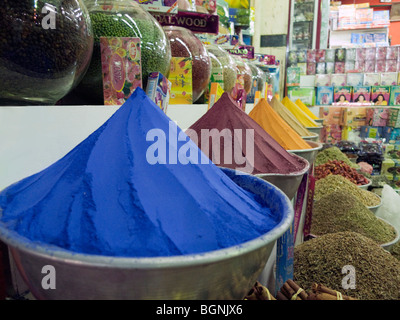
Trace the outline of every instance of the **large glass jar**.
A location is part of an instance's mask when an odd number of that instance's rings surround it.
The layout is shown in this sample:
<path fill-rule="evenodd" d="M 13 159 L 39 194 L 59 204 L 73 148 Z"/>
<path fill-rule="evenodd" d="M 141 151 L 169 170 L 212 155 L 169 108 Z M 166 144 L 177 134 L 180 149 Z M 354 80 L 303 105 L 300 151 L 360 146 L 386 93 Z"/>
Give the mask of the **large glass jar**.
<path fill-rule="evenodd" d="M 172 57 L 190 57 L 192 60 L 192 76 L 193 98 L 193 102 L 196 102 L 202 95 L 208 86 L 211 75 L 211 60 L 205 47 L 201 41 L 189 30 L 183 27 L 167 26 L 164 29 L 170 41 Z"/>
<path fill-rule="evenodd" d="M 86 71 L 91 59 L 93 47 L 93 37 L 92 28 L 86 7 L 81 0 L 17 0 L 2 0 L 0 8 L 0 105 L 33 105 L 37 104 L 52 105 L 69 93 L 82 78 Z"/>
<path fill-rule="evenodd" d="M 248 64 L 240 56 L 232 55 L 236 63 L 238 76 L 238 82 L 242 85 L 244 90 L 245 90 L 246 94 L 249 94 L 251 90 L 252 82 L 252 72 Z"/>
<path fill-rule="evenodd" d="M 223 71 L 223 86 L 224 91 L 229 92 L 234 88 L 237 78 L 237 67 L 236 63 L 234 59 L 226 50 L 221 47 L 217 45 L 207 45 L 206 48 L 210 55 L 215 56 L 215 60 L 217 60 L 222 67 Z M 214 62 L 212 67 L 218 67 L 218 63 Z"/>
<path fill-rule="evenodd" d="M 247 63 L 252 72 L 252 90 L 259 91 L 264 94 L 267 80 L 267 75 L 253 62 L 250 61 Z"/>
<path fill-rule="evenodd" d="M 171 55 L 169 42 L 161 26 L 154 17 L 133 0 L 85 0 L 93 26 L 94 36 L 94 46 L 93 57 L 88 71 L 78 87 L 77 93 L 85 98 L 88 104 L 104 104 L 103 92 L 102 73 L 100 42 L 100 37 L 135 37 L 140 38 L 141 42 L 142 66 L 142 78 L 143 90 L 147 85 L 148 75 L 152 72 L 159 72 L 168 77 L 170 68 Z"/>

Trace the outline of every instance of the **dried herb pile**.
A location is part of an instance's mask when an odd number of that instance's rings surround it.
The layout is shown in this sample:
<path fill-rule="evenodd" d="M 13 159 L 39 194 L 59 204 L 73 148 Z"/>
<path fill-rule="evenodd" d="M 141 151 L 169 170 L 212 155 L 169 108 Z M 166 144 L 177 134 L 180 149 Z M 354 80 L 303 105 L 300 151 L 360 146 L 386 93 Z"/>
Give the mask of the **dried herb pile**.
<path fill-rule="evenodd" d="M 377 217 L 363 204 L 355 197 L 345 191 L 336 191 L 315 202 L 313 210 L 311 233 L 319 236 L 331 233 L 349 231 L 357 232 L 373 240 L 379 244 L 383 244 L 393 241 L 396 236 L 396 232 L 392 226 Z"/>
<path fill-rule="evenodd" d="M 315 182 L 315 189 L 314 200 L 318 201 L 323 197 L 329 195 L 334 192 L 339 190 L 345 192 L 354 196 L 366 206 L 369 207 L 373 207 L 379 205 L 381 202 L 381 198 L 374 193 L 360 188 L 356 185 L 347 179 L 342 176 L 338 175 L 330 175 Z"/>
<path fill-rule="evenodd" d="M 294 276 L 293 280 L 300 286 L 306 290 L 310 290 L 309 285 L 313 283 L 323 283 L 331 289 L 343 292 L 345 294 L 360 300 L 396 300 L 400 299 L 400 261 L 398 260 L 372 240 L 356 232 L 339 232 L 325 235 L 305 242 L 294 249 Z M 346 275 L 341 272 L 345 266 L 353 266 L 356 273 L 355 283 L 356 285 L 355 289 L 343 289 L 342 282 Z"/>
<path fill-rule="evenodd" d="M 340 175 L 346 178 L 352 182 L 357 185 L 365 185 L 369 183 L 368 179 L 363 175 L 357 172 L 357 170 L 351 167 L 343 161 L 337 160 L 329 160 L 327 163 L 320 165 L 315 168 L 315 177 L 317 181 L 329 175 Z"/>
<path fill-rule="evenodd" d="M 358 169 L 359 169 L 359 165 L 350 161 L 350 159 L 337 147 L 331 147 L 323 150 L 318 153 L 315 162 L 315 166 L 318 166 L 326 163 L 331 160 L 335 160 L 342 161 L 346 164 L 353 168 Z"/>

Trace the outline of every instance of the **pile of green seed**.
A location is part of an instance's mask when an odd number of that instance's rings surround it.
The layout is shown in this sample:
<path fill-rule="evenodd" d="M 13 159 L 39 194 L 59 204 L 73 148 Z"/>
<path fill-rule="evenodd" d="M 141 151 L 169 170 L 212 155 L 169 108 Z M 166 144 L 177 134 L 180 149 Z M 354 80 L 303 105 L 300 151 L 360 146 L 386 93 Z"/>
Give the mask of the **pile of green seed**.
<path fill-rule="evenodd" d="M 400 299 L 400 261 L 398 260 L 372 240 L 356 232 L 340 232 L 336 233 L 328 234 L 305 242 L 294 249 L 294 281 L 305 290 L 310 290 L 311 283 L 322 283 L 331 289 L 339 291 L 346 295 L 354 297 L 360 300 L 396 300 Z M 343 269 L 348 272 L 349 267 L 354 268 L 355 276 L 355 290 L 347 287 L 343 288 L 343 282 L 349 284 L 349 282 L 344 281 L 348 273 L 342 273 Z"/>
<path fill-rule="evenodd" d="M 90 16 L 93 28 L 94 38 L 94 48 L 92 60 L 89 69 L 79 87 L 79 92 L 84 93 L 88 92 L 93 100 L 93 104 L 103 104 L 103 98 L 102 73 L 100 43 L 100 37 L 137 37 L 141 39 L 142 71 L 142 78 L 143 88 L 146 88 L 149 73 L 154 72 L 159 72 L 168 77 L 170 71 L 171 55 L 169 41 L 162 28 L 155 19 L 136 19 L 131 21 L 125 15 L 121 15 L 99 12 L 90 12 Z"/>
<path fill-rule="evenodd" d="M 338 147 L 331 147 L 323 150 L 318 153 L 315 162 L 315 166 L 323 165 L 331 160 L 337 160 L 342 161 L 346 164 L 353 168 L 358 169 L 359 169 L 359 165 L 356 164 L 351 161 L 350 160 Z"/>
<path fill-rule="evenodd" d="M 314 200 L 317 201 L 326 196 L 327 196 L 336 191 L 342 191 L 352 195 L 359 201 L 363 204 L 368 207 L 373 207 L 379 205 L 381 202 L 381 198 L 374 193 L 360 188 L 356 185 L 347 179 L 342 176 L 338 175 L 330 175 L 326 177 L 315 182 L 315 187 Z"/>
<path fill-rule="evenodd" d="M 357 232 L 373 240 L 379 244 L 383 244 L 393 241 L 396 236 L 396 231 L 392 226 L 377 217 L 363 204 L 352 195 L 345 191 L 339 190 L 328 195 L 315 202 L 313 209 L 311 233 L 319 236 L 330 233 L 349 231 Z"/>

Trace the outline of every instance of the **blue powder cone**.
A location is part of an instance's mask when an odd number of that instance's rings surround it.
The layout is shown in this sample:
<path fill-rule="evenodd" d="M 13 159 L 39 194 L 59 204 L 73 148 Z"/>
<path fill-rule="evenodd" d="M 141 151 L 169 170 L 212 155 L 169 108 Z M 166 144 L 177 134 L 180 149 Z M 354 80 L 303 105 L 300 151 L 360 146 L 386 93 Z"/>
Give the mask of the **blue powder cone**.
<path fill-rule="evenodd" d="M 205 252 L 225 248 L 251 240 L 271 230 L 277 223 L 278 217 L 273 217 L 270 210 L 259 203 L 254 195 L 240 188 L 204 156 L 199 148 L 146 95 L 139 87 L 126 103 L 118 109 L 110 119 L 61 159 L 42 171 L 13 184 L 0 193 L 0 221 L 28 239 L 42 243 L 55 245 L 78 253 L 97 254 L 111 256 L 140 257 L 172 256 Z"/>

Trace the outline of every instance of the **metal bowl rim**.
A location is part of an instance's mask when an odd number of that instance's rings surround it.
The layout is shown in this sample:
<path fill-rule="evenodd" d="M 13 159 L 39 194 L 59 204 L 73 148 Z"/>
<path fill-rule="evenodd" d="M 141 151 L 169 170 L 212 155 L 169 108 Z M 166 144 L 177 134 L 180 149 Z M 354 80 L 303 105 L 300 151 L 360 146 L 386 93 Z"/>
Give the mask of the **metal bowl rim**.
<path fill-rule="evenodd" d="M 305 153 L 317 151 L 321 150 L 323 148 L 323 144 L 319 142 L 312 141 L 308 141 L 307 139 L 306 143 L 310 145 L 312 147 L 311 149 L 295 150 L 286 150 L 290 153 Z M 313 146 L 314 145 L 316 146 Z"/>
<path fill-rule="evenodd" d="M 29 254 L 56 261 L 83 266 L 92 266 L 112 268 L 131 269 L 152 269 L 175 268 L 208 264 L 230 259 L 258 250 L 275 241 L 290 227 L 294 218 L 294 211 L 290 201 L 283 191 L 267 181 L 253 175 L 240 173 L 241 176 L 246 175 L 257 180 L 262 184 L 267 185 L 280 195 L 280 200 L 285 208 L 286 213 L 278 224 L 273 229 L 261 236 L 238 245 L 203 253 L 184 255 L 161 257 L 118 257 L 76 253 L 60 247 L 56 246 L 38 243 L 32 241 L 12 230 L 7 229 L 4 223 L 0 222 L 0 239 L 10 247 Z M 234 171 L 234 169 L 223 169 Z"/>

